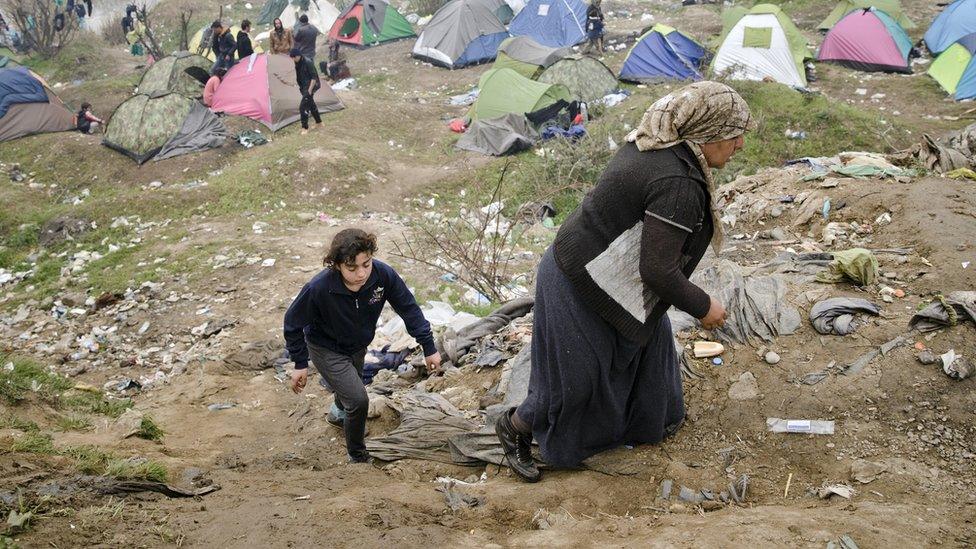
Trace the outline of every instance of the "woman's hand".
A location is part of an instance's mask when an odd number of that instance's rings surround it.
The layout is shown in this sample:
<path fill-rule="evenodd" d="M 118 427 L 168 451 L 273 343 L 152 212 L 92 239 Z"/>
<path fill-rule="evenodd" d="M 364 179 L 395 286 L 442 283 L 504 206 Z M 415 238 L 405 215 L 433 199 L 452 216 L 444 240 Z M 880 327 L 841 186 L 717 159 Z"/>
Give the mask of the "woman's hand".
<path fill-rule="evenodd" d="M 435 352 L 435 353 L 429 356 L 425 357 L 425 361 L 429 375 L 439 371 L 441 364 L 441 357 L 439 352 Z"/>
<path fill-rule="evenodd" d="M 291 387 L 292 391 L 297 394 L 301 393 L 305 387 L 307 382 L 307 369 L 302 369 L 292 371 Z"/>
<path fill-rule="evenodd" d="M 727 314 L 723 305 L 713 297 L 710 297 L 711 303 L 708 313 L 700 319 L 703 328 L 708 329 L 714 329 L 724 326 Z"/>

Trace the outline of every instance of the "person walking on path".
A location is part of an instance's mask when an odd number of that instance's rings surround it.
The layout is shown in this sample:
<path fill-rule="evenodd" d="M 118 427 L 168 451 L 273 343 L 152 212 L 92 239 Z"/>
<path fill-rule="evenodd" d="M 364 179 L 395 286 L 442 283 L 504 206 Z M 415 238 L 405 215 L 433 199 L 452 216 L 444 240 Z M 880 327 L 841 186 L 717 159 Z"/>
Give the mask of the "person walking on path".
<path fill-rule="evenodd" d="M 604 31 L 604 16 L 601 6 L 601 0 L 593 0 L 587 9 L 587 34 L 589 41 L 586 48 L 587 53 L 595 48 L 601 55 L 604 51 L 603 41 Z"/>
<path fill-rule="evenodd" d="M 672 305 L 699 319 L 705 330 L 723 326 L 727 314 L 723 305 L 689 280 L 710 242 L 717 253 L 721 248 L 722 235 L 718 212 L 711 208 L 715 186 L 710 169 L 722 167 L 743 145 L 743 134 L 753 126 L 748 106 L 736 91 L 724 84 L 707 81 L 692 84 L 656 100 L 608 164 L 598 182 L 560 228 L 551 247 L 545 253 L 538 268 L 531 349 L 531 370 L 527 398 L 516 408 L 511 408 L 496 423 L 496 431 L 512 471 L 530 483 L 541 477 L 530 450 L 533 438 L 538 441 L 543 461 L 554 467 L 575 467 L 594 454 L 626 444 L 658 443 L 681 427 L 685 414 L 679 365 L 667 311 Z"/>
<path fill-rule="evenodd" d="M 240 60 L 244 59 L 253 54 L 254 52 L 250 38 L 249 33 L 251 29 L 251 23 L 248 19 L 244 19 L 241 23 L 241 29 L 237 34 L 236 38 L 237 44 L 237 58 Z"/>
<path fill-rule="evenodd" d="M 312 61 L 302 56 L 300 51 L 297 47 L 292 49 L 289 54 L 295 64 L 296 76 L 297 83 L 302 95 L 299 110 L 302 128 L 301 135 L 308 134 L 309 122 L 309 114 L 315 121 L 317 130 L 321 127 L 321 118 L 314 97 L 315 92 L 321 87 L 321 81 Z"/>
<path fill-rule="evenodd" d="M 271 52 L 273 54 L 288 54 L 294 46 L 292 30 L 284 28 L 280 18 L 273 19 L 273 28 L 269 36 Z"/>
<path fill-rule="evenodd" d="M 362 379 L 366 349 L 373 339 L 377 322 L 387 301 L 404 321 L 408 332 L 422 348 L 428 371 L 434 373 L 440 368 L 441 358 L 435 346 L 431 327 L 403 280 L 392 267 L 374 258 L 377 248 L 376 236 L 359 229 L 344 229 L 335 236 L 324 259 L 325 268 L 304 286 L 287 311 L 284 318 L 284 335 L 288 352 L 295 365 L 290 386 L 295 393 L 301 393 L 307 382 L 307 369 L 309 358 L 335 395 L 336 405 L 345 416 L 342 422 L 349 461 L 355 463 L 368 462 L 370 458 L 364 442 L 369 400 Z"/>
<path fill-rule="evenodd" d="M 300 50 L 302 55 L 314 63 L 316 52 L 316 44 L 320 31 L 315 25 L 309 23 L 307 14 L 301 14 L 299 21 L 296 25 L 293 33 L 294 47 Z"/>

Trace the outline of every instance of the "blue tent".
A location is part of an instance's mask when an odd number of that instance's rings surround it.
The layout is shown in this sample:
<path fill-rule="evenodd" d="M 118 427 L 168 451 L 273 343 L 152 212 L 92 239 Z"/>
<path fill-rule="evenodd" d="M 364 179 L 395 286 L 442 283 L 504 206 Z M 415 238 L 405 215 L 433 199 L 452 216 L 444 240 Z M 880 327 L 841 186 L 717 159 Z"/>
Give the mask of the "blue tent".
<path fill-rule="evenodd" d="M 619 79 L 634 82 L 664 79 L 691 80 L 700 80 L 702 76 L 700 70 L 703 65 L 707 63 L 709 54 L 701 45 L 679 31 L 663 24 L 657 24 L 642 36 L 628 54 L 619 75 Z"/>
<path fill-rule="evenodd" d="M 26 67 L 17 67 L 0 71 L 0 118 L 4 117 L 11 105 L 26 103 L 48 103 L 48 96 L 42 84 L 32 76 Z"/>
<path fill-rule="evenodd" d="M 588 5 L 578 0 L 531 0 L 516 16 L 512 21 L 509 27 L 510 34 L 514 36 L 528 36 L 541 45 L 552 47 L 564 47 L 576 45 L 586 39 L 586 14 Z"/>
<path fill-rule="evenodd" d="M 976 0 L 957 0 L 948 6 L 937 16 L 924 36 L 924 40 L 928 49 L 935 55 L 945 50 L 959 39 L 976 31 Z"/>

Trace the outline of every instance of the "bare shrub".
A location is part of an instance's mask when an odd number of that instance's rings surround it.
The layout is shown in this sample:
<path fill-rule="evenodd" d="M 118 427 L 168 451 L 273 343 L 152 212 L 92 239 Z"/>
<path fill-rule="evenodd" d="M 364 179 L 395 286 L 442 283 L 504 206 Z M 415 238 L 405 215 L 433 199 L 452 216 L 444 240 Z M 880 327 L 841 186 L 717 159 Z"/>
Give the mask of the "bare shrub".
<path fill-rule="evenodd" d="M 78 19 L 72 15 L 61 12 L 56 4 L 49 0 L 0 0 L 0 6 L 9 17 L 12 23 L 20 32 L 26 48 L 37 53 L 43 57 L 53 57 L 76 37 L 79 29 L 78 24 Z M 63 22 L 63 26 L 58 25 Z"/>

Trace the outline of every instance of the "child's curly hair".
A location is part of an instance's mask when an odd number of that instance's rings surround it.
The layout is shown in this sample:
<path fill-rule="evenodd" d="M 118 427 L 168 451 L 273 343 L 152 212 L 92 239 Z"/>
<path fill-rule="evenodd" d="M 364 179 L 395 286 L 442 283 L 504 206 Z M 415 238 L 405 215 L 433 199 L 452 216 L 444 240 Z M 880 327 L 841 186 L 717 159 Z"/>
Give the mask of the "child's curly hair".
<path fill-rule="evenodd" d="M 341 265 L 354 263 L 357 256 L 361 253 L 375 255 L 377 248 L 377 238 L 375 234 L 368 233 L 360 229 L 350 228 L 341 231 L 335 235 L 323 260 L 323 265 L 337 271 Z"/>

